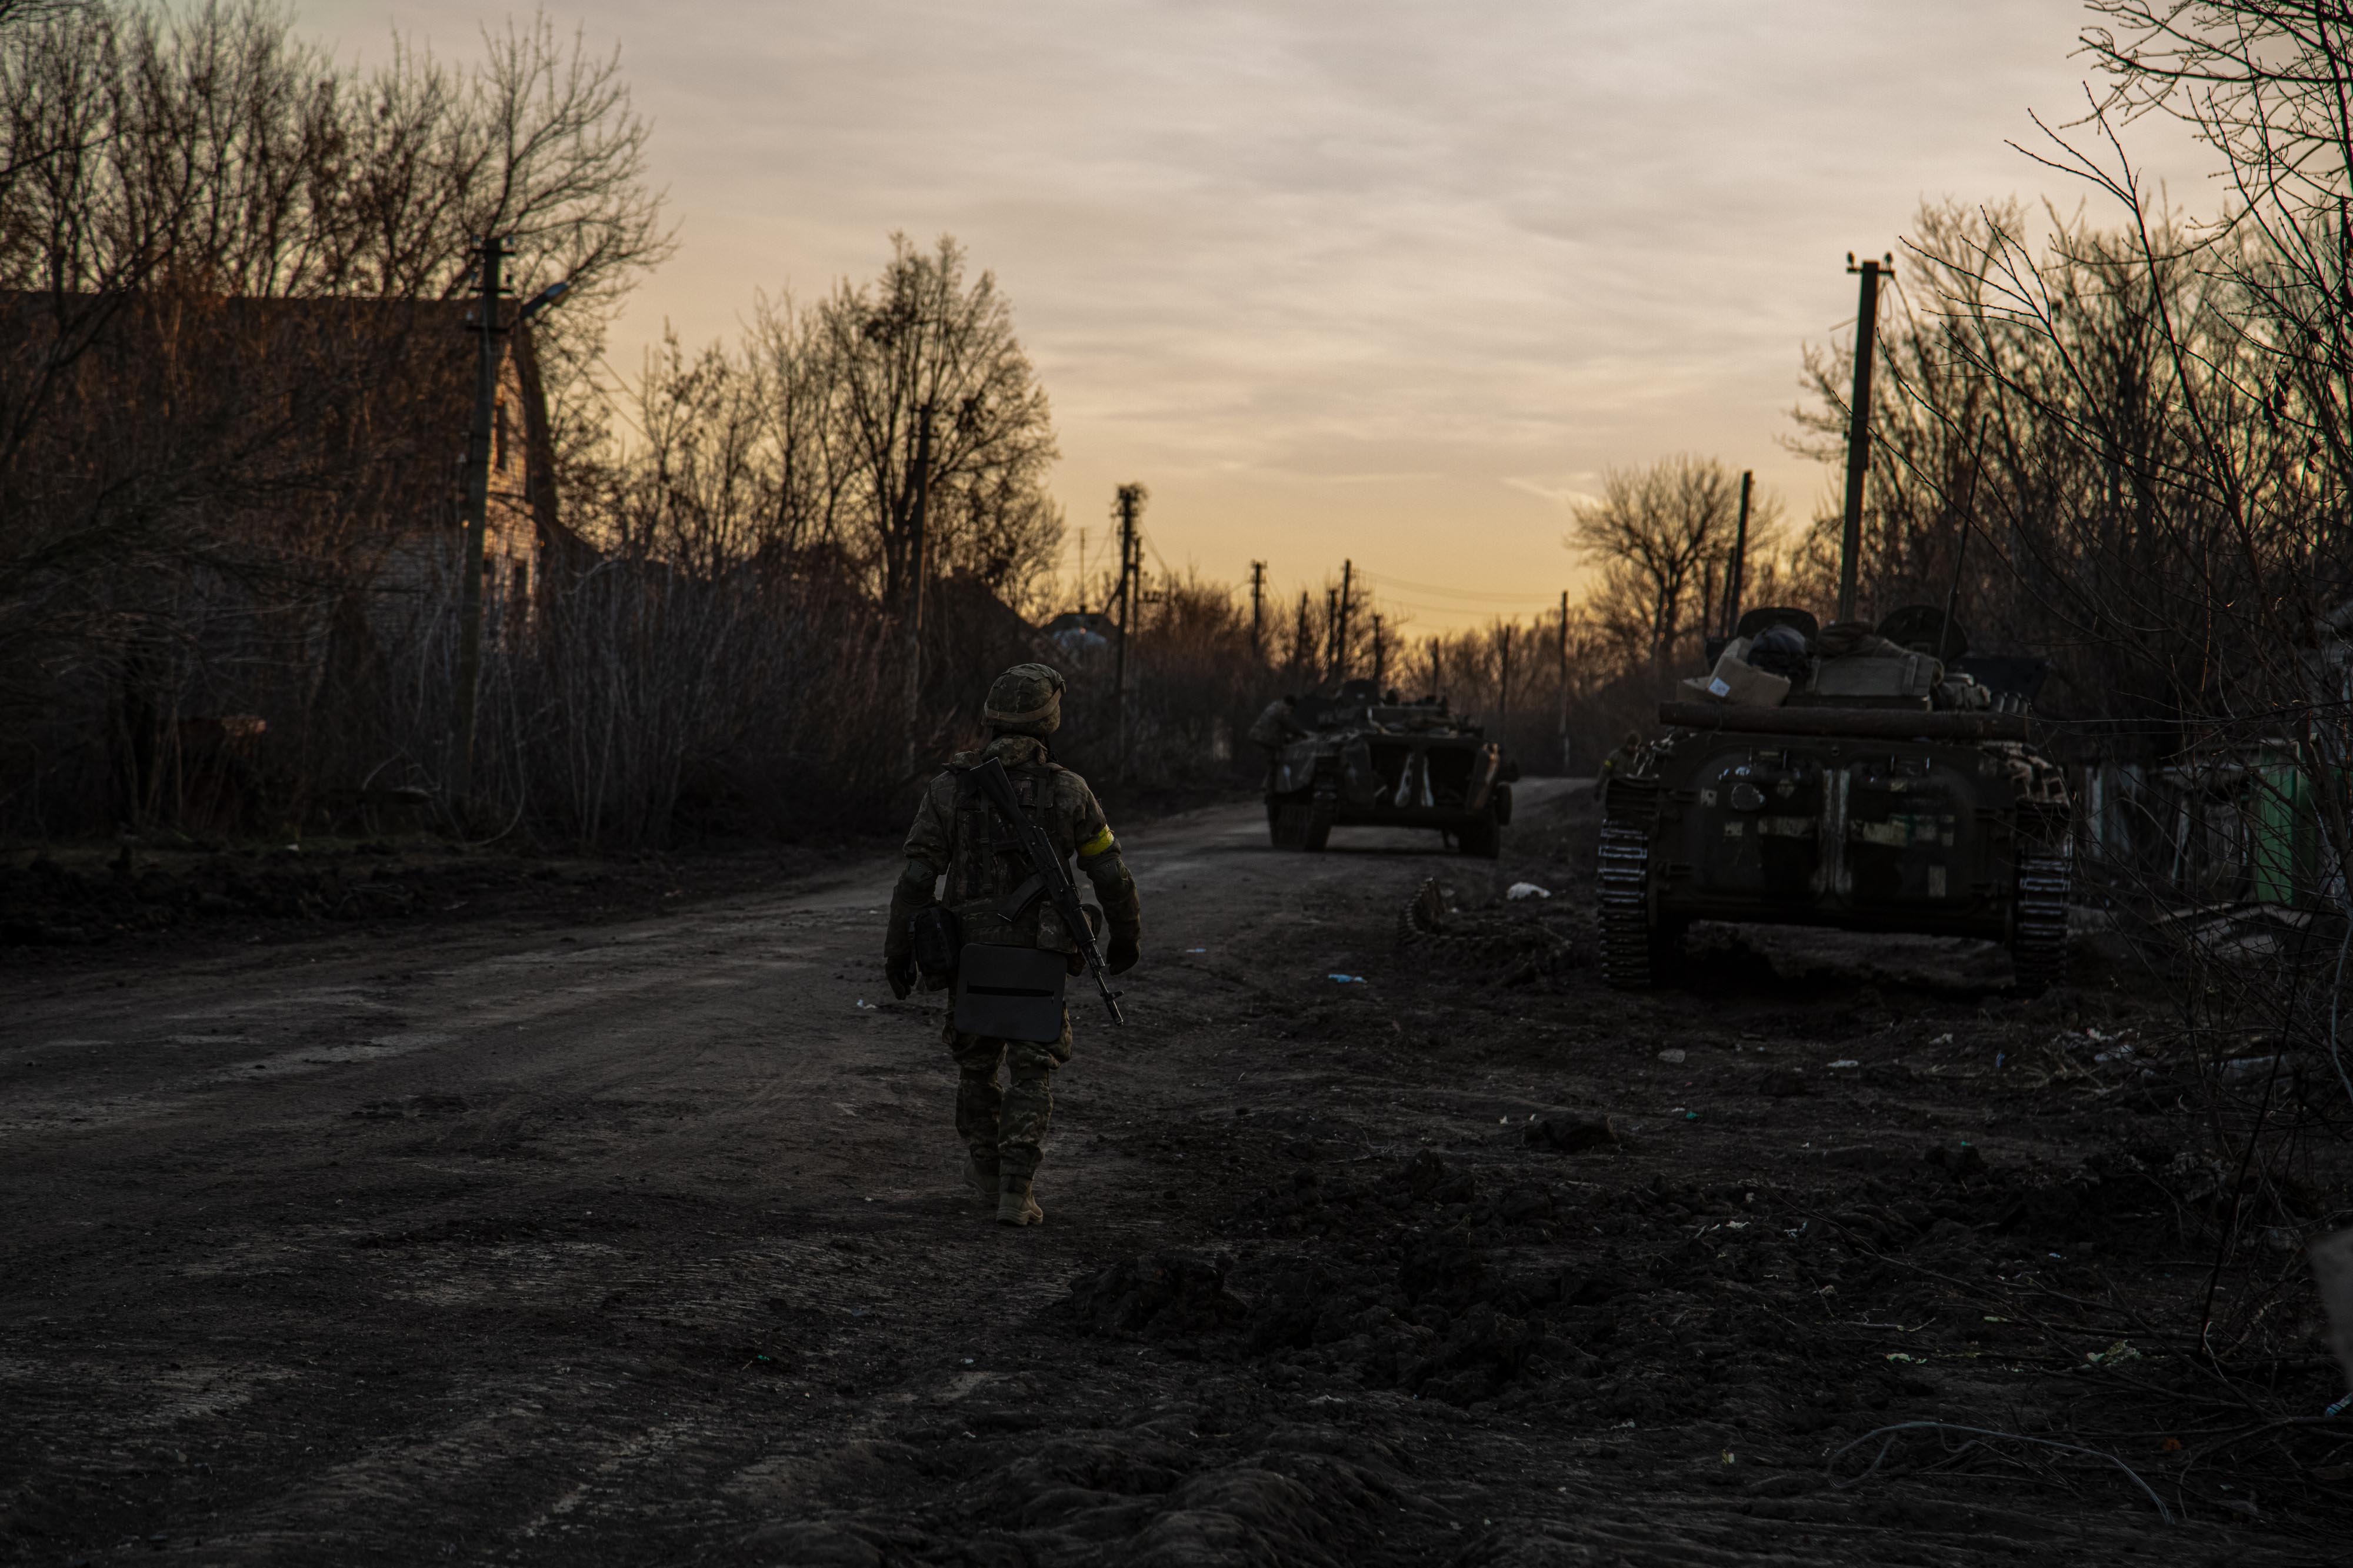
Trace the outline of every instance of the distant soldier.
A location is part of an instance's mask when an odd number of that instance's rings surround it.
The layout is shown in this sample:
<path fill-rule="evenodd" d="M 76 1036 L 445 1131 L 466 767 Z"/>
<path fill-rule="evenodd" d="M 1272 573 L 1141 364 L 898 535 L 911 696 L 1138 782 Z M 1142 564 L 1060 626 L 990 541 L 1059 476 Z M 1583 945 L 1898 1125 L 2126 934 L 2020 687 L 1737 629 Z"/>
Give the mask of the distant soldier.
<path fill-rule="evenodd" d="M 1250 728 L 1247 738 L 1251 742 L 1272 752 L 1278 751 L 1292 739 L 1304 731 L 1295 717 L 1295 697 L 1285 695 L 1270 703 Z"/>
<path fill-rule="evenodd" d="M 1072 856 L 1097 892 L 1110 936 L 1103 966 L 1113 974 L 1132 967 L 1139 957 L 1140 910 L 1134 885 L 1096 798 L 1081 776 L 1053 763 L 1042 738 L 1058 729 L 1064 679 L 1050 666 L 1027 662 L 1006 670 L 991 686 L 983 715 L 992 737 L 980 752 L 958 753 L 926 789 L 903 847 L 908 864 L 894 889 L 885 950 L 886 970 L 894 995 L 907 997 L 917 979 L 915 918 L 944 907 L 962 944 L 1046 950 L 1064 956 L 1070 975 L 1082 972 L 1082 945 L 1041 891 L 1033 866 L 970 772 L 992 758 L 1002 763 L 1025 812 L 1067 866 Z M 1052 1110 L 1050 1075 L 1072 1055 L 1067 1009 L 1060 1012 L 1059 1038 L 1011 1039 L 958 1031 L 953 1011 L 944 1036 L 960 1072 L 955 1124 L 969 1151 L 966 1175 L 1005 1224 L 1032 1226 L 1045 1217 L 1032 1193 Z"/>
<path fill-rule="evenodd" d="M 1599 766 L 1596 793 L 1598 805 L 1606 812 L 1610 784 L 1620 773 L 1632 771 L 1645 744 L 1640 731 L 1630 730 L 1619 748 L 1607 756 Z"/>

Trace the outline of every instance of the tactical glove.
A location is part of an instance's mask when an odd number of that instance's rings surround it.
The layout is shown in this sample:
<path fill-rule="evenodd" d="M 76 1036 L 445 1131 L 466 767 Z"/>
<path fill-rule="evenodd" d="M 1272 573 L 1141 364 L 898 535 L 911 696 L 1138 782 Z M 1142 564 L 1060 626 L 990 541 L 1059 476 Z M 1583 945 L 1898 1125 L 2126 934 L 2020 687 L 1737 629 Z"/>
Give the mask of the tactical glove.
<path fill-rule="evenodd" d="M 903 1000 L 911 994 L 917 977 L 917 966 L 911 952 L 902 951 L 887 954 L 885 963 L 886 976 L 894 997 Z"/>
<path fill-rule="evenodd" d="M 1140 957 L 1140 931 L 1133 926 L 1122 926 L 1114 929 L 1104 959 L 1105 969 L 1112 974 L 1123 973 L 1135 965 Z"/>

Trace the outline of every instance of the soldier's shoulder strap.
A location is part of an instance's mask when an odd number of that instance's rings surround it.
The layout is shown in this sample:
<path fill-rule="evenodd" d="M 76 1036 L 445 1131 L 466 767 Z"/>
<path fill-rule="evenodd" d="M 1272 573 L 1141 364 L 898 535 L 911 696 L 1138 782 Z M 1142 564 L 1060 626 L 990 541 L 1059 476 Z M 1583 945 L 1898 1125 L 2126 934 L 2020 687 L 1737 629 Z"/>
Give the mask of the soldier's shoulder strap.
<path fill-rule="evenodd" d="M 1051 763 L 1026 763 L 1005 771 L 1016 788 L 1017 798 L 1021 798 L 1025 811 L 1035 811 L 1058 782 L 1053 775 L 1068 773 Z M 946 771 L 955 780 L 955 796 L 959 809 L 972 809 L 985 799 L 976 773 L 986 759 L 975 754 L 961 756 Z"/>

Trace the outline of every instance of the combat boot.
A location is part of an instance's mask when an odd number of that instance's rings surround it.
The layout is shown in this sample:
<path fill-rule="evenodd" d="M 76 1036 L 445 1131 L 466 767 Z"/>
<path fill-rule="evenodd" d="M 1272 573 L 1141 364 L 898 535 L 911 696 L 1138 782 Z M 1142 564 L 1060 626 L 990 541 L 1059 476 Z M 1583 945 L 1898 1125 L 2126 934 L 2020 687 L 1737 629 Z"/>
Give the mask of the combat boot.
<path fill-rule="evenodd" d="M 975 1151 L 969 1152 L 964 1172 L 965 1179 L 976 1190 L 984 1204 L 995 1204 L 998 1200 L 1001 1182 L 998 1158 L 993 1154 L 984 1156 Z"/>
<path fill-rule="evenodd" d="M 1041 1223 L 1045 1216 L 1032 1194 L 1033 1176 L 1029 1173 L 1018 1173 L 1009 1170 L 1004 1172 L 998 1195 L 997 1215 L 998 1223 L 1018 1226 L 1029 1226 Z"/>

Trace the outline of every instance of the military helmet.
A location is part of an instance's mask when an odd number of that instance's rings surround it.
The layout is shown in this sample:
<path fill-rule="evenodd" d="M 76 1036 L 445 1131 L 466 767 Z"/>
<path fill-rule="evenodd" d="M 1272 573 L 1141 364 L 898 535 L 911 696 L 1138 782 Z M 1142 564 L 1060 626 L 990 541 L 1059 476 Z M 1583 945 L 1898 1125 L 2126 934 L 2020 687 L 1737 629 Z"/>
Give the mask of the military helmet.
<path fill-rule="evenodd" d="M 1067 687 L 1063 676 L 1049 666 L 1032 662 L 1015 665 L 997 677 L 989 689 L 983 716 L 987 722 L 1000 731 L 1042 736 L 1051 733 L 1060 726 L 1061 695 Z"/>

